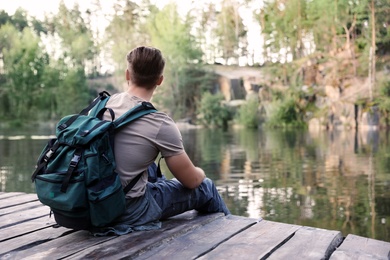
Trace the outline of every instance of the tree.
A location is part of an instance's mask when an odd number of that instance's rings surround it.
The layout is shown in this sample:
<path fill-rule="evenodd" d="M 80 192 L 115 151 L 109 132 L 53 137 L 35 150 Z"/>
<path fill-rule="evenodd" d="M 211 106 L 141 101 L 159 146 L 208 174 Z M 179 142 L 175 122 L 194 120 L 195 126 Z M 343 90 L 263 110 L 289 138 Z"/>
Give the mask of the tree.
<path fill-rule="evenodd" d="M 11 22 L 19 31 L 23 31 L 24 28 L 28 27 L 28 17 L 27 13 L 24 9 L 20 8 L 18 8 L 15 12 L 13 16 L 11 18 Z"/>
<path fill-rule="evenodd" d="M 148 27 L 152 43 L 161 50 L 166 60 L 166 64 L 164 85 L 169 87 L 164 89 L 160 96 L 160 100 L 166 105 L 170 107 L 175 114 L 174 117 L 193 116 L 196 112 L 196 107 L 200 97 L 203 87 L 203 83 L 207 82 L 207 73 L 200 67 L 201 63 L 202 53 L 194 37 L 191 33 L 193 18 L 189 13 L 183 19 L 178 13 L 176 4 L 171 3 L 167 5 L 161 10 L 156 10 L 155 14 L 150 16 Z"/>
<path fill-rule="evenodd" d="M 377 53 L 381 55 L 385 55 L 390 53 L 390 0 L 384 0 L 382 1 L 375 1 L 373 2 L 375 6 L 375 12 L 377 28 L 376 33 L 377 33 L 376 42 L 377 49 Z"/>
<path fill-rule="evenodd" d="M 226 64 L 229 64 L 229 59 L 233 59 L 235 64 L 238 64 L 238 60 L 240 56 L 242 56 L 244 50 L 246 46 L 246 34 L 247 32 L 243 24 L 242 19 L 239 14 L 238 10 L 239 6 L 238 2 L 234 0 L 223 0 L 222 3 L 222 7 L 221 12 L 217 16 L 217 23 L 216 34 L 218 38 L 220 47 L 219 49 Z"/>
<path fill-rule="evenodd" d="M 266 45 L 271 52 L 269 54 L 273 55 L 283 49 L 292 55 L 293 59 L 298 59 L 311 54 L 305 50 L 304 45 L 311 43 L 319 51 L 327 53 L 336 51 L 340 49 L 351 51 L 351 57 L 354 57 L 354 48 L 355 40 L 363 30 L 363 22 L 367 17 L 367 4 L 363 1 L 352 1 L 344 0 L 334 1 L 330 0 L 316 1 L 294 0 L 289 1 L 281 0 L 267 1 L 264 7 L 257 16 L 265 36 Z"/>
<path fill-rule="evenodd" d="M 46 21 L 42 22 L 34 18 L 30 18 L 26 12 L 21 11 L 16 17 L 12 16 L 7 17 L 3 12 L 0 16 L 7 23 L 0 25 L 0 96 L 0 117 L 9 120 L 20 120 L 27 121 L 37 119 L 52 119 L 65 114 L 78 112 L 89 98 L 84 68 L 83 64 L 88 57 L 84 56 L 82 51 L 78 52 L 71 48 L 73 55 L 62 54 L 57 61 L 55 55 L 49 56 L 48 51 L 40 36 L 46 33 L 53 38 L 58 38 L 56 27 Z M 77 37 L 74 37 L 75 43 L 70 43 L 66 38 L 63 42 L 69 43 L 64 47 L 77 47 Z M 60 49 L 60 45 L 54 45 L 54 49 Z M 23 25 L 23 21 L 28 21 L 27 26 Z M 46 41 L 50 38 L 45 37 Z"/>
<path fill-rule="evenodd" d="M 227 128 L 228 122 L 230 116 L 229 109 L 223 103 L 224 98 L 222 94 L 213 95 L 209 92 L 205 92 L 202 96 L 199 109 L 199 113 L 201 116 L 200 121 L 204 126 L 209 127 L 214 127 Z"/>
<path fill-rule="evenodd" d="M 266 2 L 264 7 L 257 16 L 261 26 L 265 42 L 265 56 L 270 60 L 275 60 L 286 62 L 290 59 L 290 54 L 293 59 L 300 58 L 306 55 L 304 44 L 305 40 L 310 34 L 307 19 L 307 5 L 305 0 L 293 0 L 289 1 L 279 0 Z"/>
<path fill-rule="evenodd" d="M 95 55 L 98 55 L 98 50 L 94 42 L 92 29 L 88 27 L 79 9 L 78 3 L 74 5 L 73 9 L 68 9 L 62 0 L 59 6 L 58 13 L 53 18 L 51 22 L 54 26 L 54 38 L 56 34 L 61 38 L 62 59 L 70 66 L 82 68 L 87 73 L 91 73 L 94 71 L 93 62 Z"/>
<path fill-rule="evenodd" d="M 4 25 L 8 22 L 9 23 L 11 23 L 11 18 L 7 12 L 3 10 L 0 10 L 0 26 Z"/>
<path fill-rule="evenodd" d="M 145 30 L 146 16 L 150 14 L 149 9 L 153 10 L 153 6 L 148 3 L 143 2 L 139 5 L 134 2 L 127 0 L 118 0 L 114 6 L 114 14 L 109 25 L 106 29 L 105 33 L 107 41 L 105 43 L 106 48 L 111 57 L 116 69 L 116 71 L 120 73 L 122 79 L 126 68 L 125 58 L 127 53 L 132 49 L 140 45 L 149 45 L 149 39 L 148 32 Z"/>
<path fill-rule="evenodd" d="M 31 117 L 37 112 L 35 104 L 37 93 L 41 87 L 43 73 L 48 60 L 46 53 L 42 49 L 40 43 L 40 39 L 35 35 L 31 29 L 25 27 L 20 34 L 17 28 L 10 24 L 6 24 L 0 27 L 0 38 L 1 54 L 4 65 L 3 70 L 3 78 L 2 89 L 0 92 L 0 98 L 2 106 L 0 114 L 4 118 L 18 118 L 23 119 Z"/>
<path fill-rule="evenodd" d="M 203 52 L 203 62 L 211 64 L 217 63 L 219 58 L 221 58 L 221 49 L 220 40 L 218 36 L 218 22 L 217 20 L 219 12 L 217 12 L 216 5 L 212 2 L 206 2 L 203 4 L 197 4 L 194 9 L 191 10 L 195 17 L 199 17 L 198 18 L 197 22 L 193 24 L 195 31 L 197 40 L 199 45 Z"/>

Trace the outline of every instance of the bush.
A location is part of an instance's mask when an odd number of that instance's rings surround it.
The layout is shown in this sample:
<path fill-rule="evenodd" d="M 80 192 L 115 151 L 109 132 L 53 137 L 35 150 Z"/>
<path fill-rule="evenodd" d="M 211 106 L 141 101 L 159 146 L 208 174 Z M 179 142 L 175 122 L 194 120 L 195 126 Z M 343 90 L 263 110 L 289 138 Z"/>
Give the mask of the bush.
<path fill-rule="evenodd" d="M 279 100 L 275 102 L 271 105 L 272 109 L 269 109 L 268 118 L 266 125 L 269 127 L 301 127 L 305 126 L 305 122 L 303 121 L 302 116 L 299 110 L 299 107 L 296 101 L 292 98 L 288 98 L 283 101 Z"/>
<path fill-rule="evenodd" d="M 385 80 L 380 82 L 379 87 L 378 94 L 379 94 L 375 99 L 374 104 L 376 104 L 380 110 L 381 112 L 381 121 L 384 121 L 384 123 L 388 128 L 390 124 L 390 81 Z"/>
<path fill-rule="evenodd" d="M 221 127 L 226 128 L 228 124 L 230 118 L 230 114 L 229 110 L 222 102 L 224 98 L 221 94 L 214 95 L 208 92 L 207 92 L 202 95 L 200 105 L 199 111 L 200 115 L 199 116 L 199 120 L 203 125 L 208 126 Z"/>
<path fill-rule="evenodd" d="M 259 101 L 253 98 L 248 100 L 245 104 L 240 107 L 237 114 L 237 120 L 239 124 L 244 126 L 247 128 L 257 128 L 259 125 L 259 117 L 258 113 Z"/>

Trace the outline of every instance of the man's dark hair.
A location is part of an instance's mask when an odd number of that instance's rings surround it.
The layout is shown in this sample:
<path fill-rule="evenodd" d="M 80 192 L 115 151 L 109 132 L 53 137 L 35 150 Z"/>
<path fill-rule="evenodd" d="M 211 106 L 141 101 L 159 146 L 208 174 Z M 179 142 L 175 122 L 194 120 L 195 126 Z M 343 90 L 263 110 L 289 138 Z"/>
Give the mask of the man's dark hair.
<path fill-rule="evenodd" d="M 150 88 L 154 87 L 162 74 L 165 66 L 165 61 L 160 50 L 150 47 L 141 46 L 134 49 L 127 54 L 128 69 L 130 73 L 131 80 L 134 84 L 138 86 Z"/>

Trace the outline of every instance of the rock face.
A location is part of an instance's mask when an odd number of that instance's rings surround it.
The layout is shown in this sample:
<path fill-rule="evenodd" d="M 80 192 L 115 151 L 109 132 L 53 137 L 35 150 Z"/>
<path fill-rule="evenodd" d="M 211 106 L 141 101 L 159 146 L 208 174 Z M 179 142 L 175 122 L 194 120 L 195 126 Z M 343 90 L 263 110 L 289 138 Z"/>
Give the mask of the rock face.
<path fill-rule="evenodd" d="M 345 50 L 335 55 L 334 59 L 330 59 L 325 63 L 319 63 L 323 57 L 317 57 L 309 60 L 303 64 L 297 74 L 303 84 L 302 91 L 308 94 L 309 98 L 321 112 L 320 115 L 307 115 L 309 128 L 316 129 L 354 129 L 356 128 L 369 130 L 379 128 L 380 124 L 380 113 L 379 109 L 371 104 L 373 90 L 368 77 L 358 77 L 356 71 L 356 62 Z M 266 75 L 265 71 L 260 68 L 217 68 L 215 71 L 219 78 L 218 90 L 224 95 L 228 104 L 239 101 L 244 101 L 254 97 L 259 99 L 263 109 L 267 110 L 267 106 L 272 103 L 273 97 L 273 92 L 288 93 L 289 86 L 282 85 L 281 80 L 277 77 L 273 80 L 271 75 Z M 304 104 L 309 100 L 302 100 Z"/>
<path fill-rule="evenodd" d="M 369 82 L 367 78 L 360 78 L 355 77 L 344 81 L 336 87 L 331 85 L 325 85 L 322 92 L 324 95 L 318 99 L 317 96 L 316 106 L 327 111 L 319 118 L 314 118 L 309 121 L 309 127 L 312 128 L 343 129 L 353 129 L 357 128 L 364 129 L 377 129 L 380 125 L 380 113 L 377 107 L 373 106 L 373 107 L 366 108 L 364 104 L 371 99 L 371 92 Z"/>

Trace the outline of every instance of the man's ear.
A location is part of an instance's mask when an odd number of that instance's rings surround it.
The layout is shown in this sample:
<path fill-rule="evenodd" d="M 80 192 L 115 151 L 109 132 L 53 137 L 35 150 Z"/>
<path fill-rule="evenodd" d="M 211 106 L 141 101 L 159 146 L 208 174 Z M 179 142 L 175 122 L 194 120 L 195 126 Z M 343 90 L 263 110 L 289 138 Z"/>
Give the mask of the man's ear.
<path fill-rule="evenodd" d="M 161 85 L 163 81 L 164 78 L 163 75 L 161 75 L 158 80 L 156 84 L 157 85 Z"/>
<path fill-rule="evenodd" d="M 130 79 L 130 73 L 128 69 L 126 69 L 125 76 L 126 76 L 126 80 L 129 81 Z"/>

